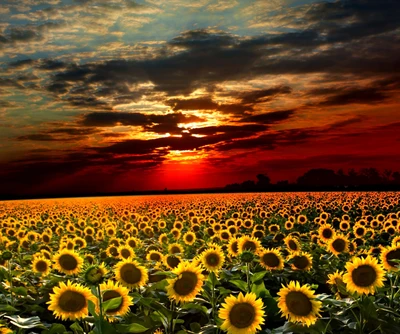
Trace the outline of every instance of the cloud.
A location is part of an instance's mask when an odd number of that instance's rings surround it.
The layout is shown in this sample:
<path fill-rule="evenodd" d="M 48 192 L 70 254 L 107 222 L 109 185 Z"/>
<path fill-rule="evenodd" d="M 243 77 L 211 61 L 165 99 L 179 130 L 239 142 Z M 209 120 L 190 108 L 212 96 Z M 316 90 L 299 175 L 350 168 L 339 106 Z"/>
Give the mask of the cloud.
<path fill-rule="evenodd" d="M 162 125 L 176 129 L 178 124 L 183 123 L 203 122 L 206 120 L 194 115 L 186 115 L 182 113 L 174 113 L 161 115 L 123 112 L 95 112 L 84 115 L 81 124 L 90 127 L 110 127 L 119 125 L 130 126 L 142 126 L 148 131 L 152 131 L 156 124 Z"/>
<path fill-rule="evenodd" d="M 294 115 L 295 111 L 294 109 L 289 109 L 291 110 L 284 110 L 271 112 L 248 116 L 243 118 L 239 120 L 240 122 L 251 123 L 271 124 L 274 123 L 288 119 L 293 115 Z"/>

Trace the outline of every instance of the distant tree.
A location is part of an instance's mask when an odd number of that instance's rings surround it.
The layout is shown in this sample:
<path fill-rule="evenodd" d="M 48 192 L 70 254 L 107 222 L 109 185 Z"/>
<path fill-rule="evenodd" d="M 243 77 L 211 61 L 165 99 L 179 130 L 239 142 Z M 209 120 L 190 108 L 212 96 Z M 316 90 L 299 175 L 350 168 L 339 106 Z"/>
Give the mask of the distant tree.
<path fill-rule="evenodd" d="M 397 171 L 392 174 L 393 183 L 396 184 L 400 184 L 400 173 Z"/>
<path fill-rule="evenodd" d="M 241 185 L 241 186 L 243 189 L 244 190 L 251 190 L 257 187 L 256 186 L 256 185 L 254 181 L 252 180 L 246 180 L 248 181 L 244 181 Z"/>
<path fill-rule="evenodd" d="M 257 177 L 257 187 L 261 188 L 262 189 L 266 188 L 270 186 L 271 182 L 270 178 L 266 175 L 262 174 L 258 174 Z"/>
<path fill-rule="evenodd" d="M 297 184 L 301 185 L 310 186 L 332 186 L 337 185 L 337 176 L 334 170 L 326 169 L 320 168 L 322 169 L 312 169 L 308 171 L 302 176 L 297 179 Z"/>

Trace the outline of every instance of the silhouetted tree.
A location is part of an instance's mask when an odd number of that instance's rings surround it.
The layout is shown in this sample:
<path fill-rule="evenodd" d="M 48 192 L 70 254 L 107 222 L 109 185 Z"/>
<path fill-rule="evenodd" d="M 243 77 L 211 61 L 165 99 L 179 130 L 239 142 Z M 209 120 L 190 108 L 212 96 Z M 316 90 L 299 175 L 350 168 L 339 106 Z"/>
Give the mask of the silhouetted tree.
<path fill-rule="evenodd" d="M 333 170 L 320 168 L 322 169 L 312 169 L 308 171 L 302 176 L 297 179 L 297 184 L 301 185 L 312 186 L 330 186 L 337 185 L 337 176 Z"/>
<path fill-rule="evenodd" d="M 269 177 L 266 175 L 262 174 L 258 174 L 257 177 L 258 181 L 257 182 L 257 187 L 263 189 L 267 188 L 269 187 L 271 182 Z"/>

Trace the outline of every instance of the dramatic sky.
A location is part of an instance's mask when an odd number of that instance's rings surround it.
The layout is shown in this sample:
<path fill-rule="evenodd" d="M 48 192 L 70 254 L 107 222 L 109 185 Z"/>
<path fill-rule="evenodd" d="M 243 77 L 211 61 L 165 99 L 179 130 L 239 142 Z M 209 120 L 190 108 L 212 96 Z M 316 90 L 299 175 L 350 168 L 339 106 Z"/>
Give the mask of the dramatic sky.
<path fill-rule="evenodd" d="M 254 178 L 259 173 L 266 173 L 275 181 L 286 179 L 293 181 L 310 168 L 344 169 L 370 167 L 400 171 L 400 0 L 378 0 L 317 1 L 303 0 L 31 0 L 2 0 L 0 8 L 0 193 L 33 194 L 56 192 L 115 191 L 217 187 Z"/>

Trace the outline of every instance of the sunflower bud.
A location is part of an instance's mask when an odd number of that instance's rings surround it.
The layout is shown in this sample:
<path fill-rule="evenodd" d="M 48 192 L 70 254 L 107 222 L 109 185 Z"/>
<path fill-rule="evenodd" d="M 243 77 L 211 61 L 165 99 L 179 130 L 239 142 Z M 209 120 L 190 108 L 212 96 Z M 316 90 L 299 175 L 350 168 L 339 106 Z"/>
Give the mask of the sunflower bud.
<path fill-rule="evenodd" d="M 84 279 L 87 284 L 92 285 L 96 285 L 102 283 L 103 280 L 106 273 L 104 269 L 101 266 L 97 265 L 92 265 L 88 267 L 84 273 Z"/>
<path fill-rule="evenodd" d="M 254 260 L 254 256 L 253 252 L 249 251 L 243 251 L 240 256 L 241 261 L 244 263 L 249 263 L 253 261 Z"/>
<path fill-rule="evenodd" d="M 12 257 L 12 252 L 6 250 L 6 251 L 3 252 L 1 256 L 4 260 L 10 260 Z"/>

